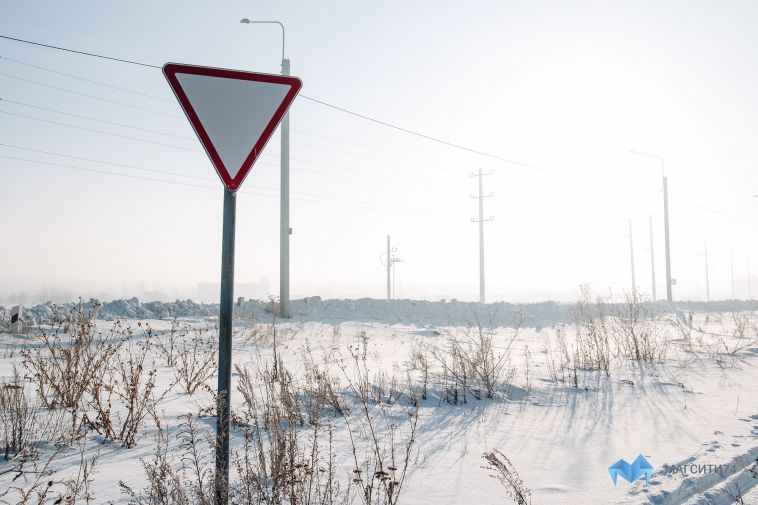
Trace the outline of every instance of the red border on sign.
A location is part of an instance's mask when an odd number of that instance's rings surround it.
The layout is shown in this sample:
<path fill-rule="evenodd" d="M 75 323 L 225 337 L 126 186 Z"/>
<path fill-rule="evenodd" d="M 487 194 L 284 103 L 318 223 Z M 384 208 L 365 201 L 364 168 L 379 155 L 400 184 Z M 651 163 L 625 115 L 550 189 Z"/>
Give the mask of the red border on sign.
<path fill-rule="evenodd" d="M 224 185 L 231 191 L 237 191 L 278 125 L 284 116 L 302 86 L 302 82 L 296 77 L 224 69 L 172 63 L 166 63 L 163 68 L 163 72 L 179 102 L 213 164 Z M 228 168 L 224 165 L 219 155 L 181 86 L 176 76 L 178 74 L 189 74 L 279 84 L 287 85 L 291 88 L 256 142 L 234 178 L 230 177 Z"/>

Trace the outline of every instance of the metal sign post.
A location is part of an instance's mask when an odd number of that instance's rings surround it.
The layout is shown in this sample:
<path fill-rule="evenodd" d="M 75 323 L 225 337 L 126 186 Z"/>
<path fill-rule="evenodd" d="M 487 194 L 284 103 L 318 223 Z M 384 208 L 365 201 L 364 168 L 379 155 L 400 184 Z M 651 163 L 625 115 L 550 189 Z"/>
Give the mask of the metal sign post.
<path fill-rule="evenodd" d="M 236 193 L 303 84 L 298 78 L 293 77 L 169 63 L 163 67 L 164 74 L 224 185 L 222 252 L 219 321 L 219 364 L 217 410 L 217 428 L 214 491 L 216 505 L 225 505 L 228 501 L 229 479 L 229 432 L 231 385 L 235 230 L 236 208 Z"/>
<path fill-rule="evenodd" d="M 219 364 L 217 408 L 216 480 L 215 484 L 216 502 L 220 504 L 227 503 L 228 497 L 229 451 L 229 433 L 231 370 L 231 357 L 233 313 L 234 259 L 235 239 L 236 193 L 225 187 L 224 193 L 222 249 L 219 329 Z"/>

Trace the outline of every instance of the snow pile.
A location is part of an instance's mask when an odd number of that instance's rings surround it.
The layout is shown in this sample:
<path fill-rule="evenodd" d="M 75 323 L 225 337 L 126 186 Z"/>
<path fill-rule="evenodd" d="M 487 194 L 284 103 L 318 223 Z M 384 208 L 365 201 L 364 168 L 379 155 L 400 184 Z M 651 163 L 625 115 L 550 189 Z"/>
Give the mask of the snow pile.
<path fill-rule="evenodd" d="M 85 301 L 62 304 L 56 304 L 48 302 L 24 309 L 24 318 L 29 323 L 50 323 L 55 318 L 63 318 L 80 309 L 86 314 L 93 313 L 97 318 L 108 320 L 127 318 L 136 319 L 194 318 L 218 316 L 218 304 L 207 304 L 197 303 L 190 300 L 177 300 L 173 302 L 152 302 L 142 303 L 136 298 L 122 299 L 102 303 L 95 299 Z"/>
<path fill-rule="evenodd" d="M 454 299 L 448 301 L 358 299 L 325 299 L 315 296 L 291 301 L 291 316 L 297 321 L 341 322 L 345 321 L 374 322 L 390 324 L 437 325 L 472 325 L 478 322 L 486 326 L 507 327 L 517 325 L 540 328 L 573 322 L 573 304 L 553 302 L 526 303 L 516 304 L 504 302 L 487 303 L 465 302 Z M 173 302 L 152 302 L 142 303 L 136 298 L 131 298 L 102 303 L 95 299 L 84 302 L 73 302 L 65 304 L 55 304 L 48 302 L 24 309 L 25 319 L 31 323 L 49 323 L 56 314 L 64 317 L 80 307 L 88 314 L 92 310 L 97 318 L 107 320 L 123 318 L 139 319 L 205 318 L 218 316 L 218 304 L 197 303 L 191 300 L 177 300 Z M 758 310 L 758 301 L 722 300 L 724 301 L 698 302 L 685 301 L 672 304 L 656 302 L 654 309 L 658 314 L 687 312 L 706 313 L 724 313 L 732 311 Z M 243 318 L 267 321 L 277 309 L 271 301 L 248 300 L 240 306 L 235 305 L 235 314 Z"/>

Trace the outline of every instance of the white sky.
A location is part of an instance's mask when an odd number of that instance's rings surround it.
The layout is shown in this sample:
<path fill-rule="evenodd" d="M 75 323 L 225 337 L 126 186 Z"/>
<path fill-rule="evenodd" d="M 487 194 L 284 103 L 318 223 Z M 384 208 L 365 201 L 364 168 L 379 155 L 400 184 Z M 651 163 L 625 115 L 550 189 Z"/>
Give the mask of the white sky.
<path fill-rule="evenodd" d="M 678 279 L 674 298 L 705 298 L 703 242 L 709 240 L 712 299 L 731 295 L 729 252 L 734 251 L 736 297 L 747 297 L 747 257 L 758 271 L 755 231 L 758 220 L 758 177 L 756 173 L 758 2 L 621 2 L 275 1 L 5 2 L 0 17 L 0 34 L 159 65 L 169 61 L 278 73 L 282 37 L 276 25 L 240 25 L 240 17 L 281 20 L 287 29 L 286 53 L 306 95 L 433 136 L 538 167 L 527 168 L 454 149 L 382 127 L 299 98 L 291 108 L 291 214 L 291 296 L 383 297 L 385 277 L 379 258 L 389 233 L 404 262 L 396 268 L 398 297 L 476 299 L 478 295 L 477 227 L 468 220 L 476 215 L 474 170 L 493 171 L 485 180 L 485 214 L 496 218 L 486 225 L 487 300 L 573 299 L 579 284 L 590 283 L 597 292 L 630 290 L 627 219 L 632 218 L 638 290 L 650 293 L 649 214 L 653 217 L 658 296 L 665 295 L 660 163 L 629 154 L 630 148 L 663 155 L 669 177 L 673 276 Z M 0 252 L 0 298 L 45 290 L 139 296 L 144 290 L 161 291 L 168 297 L 197 297 L 197 284 L 219 281 L 222 186 L 159 70 L 100 60 L 0 39 L 0 211 L 4 222 Z M 248 177 L 238 198 L 236 281 L 245 283 L 268 279 L 271 294 L 278 294 L 278 133 Z M 141 95 L 30 67 L 27 63 L 149 95 Z M 109 165 L 9 147 L 15 146 L 120 164 Z M 127 125 L 132 129 L 31 107 L 40 107 Z M 75 169 L 70 166 L 158 179 L 144 180 Z M 116 134 L 122 137 L 26 118 L 18 114 Z M 177 173 L 192 178 L 140 171 L 134 167 Z M 46 165 L 7 157 L 68 165 Z"/>

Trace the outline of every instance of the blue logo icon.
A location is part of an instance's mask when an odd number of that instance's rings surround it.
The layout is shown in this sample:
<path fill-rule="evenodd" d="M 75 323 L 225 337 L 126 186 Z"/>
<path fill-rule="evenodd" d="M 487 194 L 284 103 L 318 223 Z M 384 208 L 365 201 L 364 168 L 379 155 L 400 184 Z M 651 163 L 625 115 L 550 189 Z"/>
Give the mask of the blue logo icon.
<path fill-rule="evenodd" d="M 617 477 L 620 476 L 632 483 L 640 477 L 644 475 L 646 482 L 649 483 L 652 476 L 653 468 L 643 455 L 640 453 L 631 465 L 623 459 L 621 459 L 609 467 L 608 470 L 614 485 L 616 485 Z"/>

